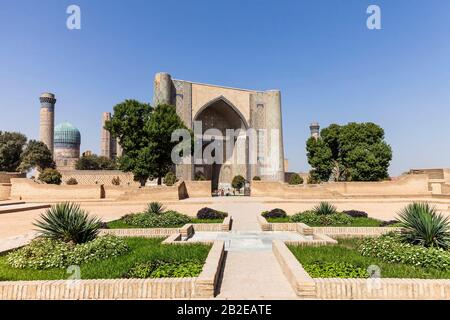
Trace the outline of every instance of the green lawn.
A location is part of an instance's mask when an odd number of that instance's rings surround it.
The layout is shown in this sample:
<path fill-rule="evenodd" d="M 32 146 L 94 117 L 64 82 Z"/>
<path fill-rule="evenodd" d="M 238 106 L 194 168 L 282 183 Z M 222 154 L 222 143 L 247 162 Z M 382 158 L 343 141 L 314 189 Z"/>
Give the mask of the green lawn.
<path fill-rule="evenodd" d="M 182 245 L 165 245 L 161 244 L 164 238 L 126 238 L 125 240 L 130 248 L 130 252 L 124 255 L 99 261 L 90 262 L 81 265 L 81 279 L 112 279 L 119 278 L 137 263 L 147 262 L 157 260 L 181 261 L 189 259 L 202 261 L 204 263 L 211 247 L 210 245 L 196 244 Z M 0 255 L 0 281 L 39 280 L 46 280 L 67 279 L 69 276 L 64 269 L 32 270 L 34 269 L 16 269 L 9 266 L 6 261 L 6 255 Z"/>
<path fill-rule="evenodd" d="M 375 258 L 362 256 L 356 249 L 358 240 L 354 239 L 347 239 L 345 240 L 339 240 L 339 244 L 334 246 L 306 247 L 292 246 L 288 246 L 291 251 L 306 270 L 313 277 L 339 277 L 335 275 L 324 276 L 317 272 L 317 266 L 329 266 L 335 263 L 343 263 L 350 264 L 357 268 L 361 268 L 365 270 L 371 265 L 376 265 L 380 267 L 381 273 L 381 278 L 402 278 L 443 279 L 450 279 L 450 271 L 444 271 L 437 269 L 418 267 L 402 264 L 387 263 Z"/>
<path fill-rule="evenodd" d="M 146 227 L 141 227 L 125 223 L 122 219 L 118 219 L 107 223 L 107 227 L 110 229 L 121 229 L 140 228 L 144 228 Z M 223 219 L 204 219 L 192 218 L 190 223 L 195 223 L 193 224 L 200 223 L 221 223 L 225 220 Z M 183 226 L 185 224 L 177 224 L 179 225 L 173 225 L 169 227 L 171 228 L 179 228 Z"/>
<path fill-rule="evenodd" d="M 353 219 L 351 224 L 336 224 L 326 225 L 326 227 L 380 227 L 382 221 L 376 219 L 370 218 L 364 218 L 360 217 L 362 218 L 353 218 Z M 266 220 L 270 223 L 291 223 L 289 215 L 288 217 L 282 218 L 266 218 Z M 308 223 L 309 226 L 314 227 L 323 227 L 324 225 L 319 224 L 315 223 Z"/>

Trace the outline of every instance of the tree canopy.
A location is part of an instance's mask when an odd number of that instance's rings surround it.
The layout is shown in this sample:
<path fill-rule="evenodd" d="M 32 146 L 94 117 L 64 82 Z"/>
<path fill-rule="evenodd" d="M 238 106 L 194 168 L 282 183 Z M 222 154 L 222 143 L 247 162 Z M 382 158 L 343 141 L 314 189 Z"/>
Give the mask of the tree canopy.
<path fill-rule="evenodd" d="M 91 155 L 84 155 L 76 162 L 75 167 L 78 170 L 114 170 L 118 167 L 117 166 L 115 161 L 103 156 L 99 156 L 94 154 L 89 154 Z"/>
<path fill-rule="evenodd" d="M 22 172 L 28 171 L 33 168 L 37 168 L 40 172 L 41 171 L 47 168 L 55 168 L 55 163 L 51 152 L 45 143 L 38 141 L 34 140 L 30 140 L 21 155 L 21 163 L 17 169 Z"/>
<path fill-rule="evenodd" d="M 27 141 L 26 136 L 20 133 L 16 132 L 4 132 L 0 131 L 0 171 L 4 171 L 11 172 L 17 171 L 21 161 L 21 155 L 24 147 Z"/>
<path fill-rule="evenodd" d="M 114 113 L 110 121 L 106 121 L 105 128 L 110 131 L 112 135 L 118 138 L 124 154 L 119 159 L 119 166 L 121 170 L 133 172 L 135 179 L 140 181 L 143 186 L 148 178 L 157 178 L 160 185 L 163 178 L 173 165 L 171 157 L 172 149 L 179 143 L 171 141 L 172 132 L 178 129 L 187 129 L 183 122 L 177 114 L 175 106 L 169 105 L 159 105 L 153 108 L 148 104 L 139 102 L 135 100 L 127 100 L 114 107 Z"/>
<path fill-rule="evenodd" d="M 384 131 L 380 126 L 370 123 L 352 123 L 342 126 L 335 124 L 321 130 L 320 138 L 316 139 L 312 137 L 308 139 L 306 146 L 308 161 L 312 168 L 310 174 L 312 182 L 320 182 L 332 180 L 337 181 L 379 181 L 388 178 L 388 170 L 392 155 L 391 147 L 384 140 Z"/>

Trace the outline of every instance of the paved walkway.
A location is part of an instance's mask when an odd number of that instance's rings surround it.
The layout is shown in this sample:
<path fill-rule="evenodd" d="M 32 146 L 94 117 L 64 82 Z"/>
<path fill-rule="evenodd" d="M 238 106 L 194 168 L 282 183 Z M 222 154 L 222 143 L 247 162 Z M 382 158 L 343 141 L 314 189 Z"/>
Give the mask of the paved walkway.
<path fill-rule="evenodd" d="M 218 203 L 213 207 L 227 212 L 233 216 L 233 231 L 230 237 L 229 249 L 226 254 L 223 276 L 219 294 L 216 298 L 223 299 L 293 299 L 297 298 L 295 293 L 283 273 L 275 257 L 272 252 L 270 239 L 266 237 L 265 239 L 270 241 L 264 241 L 264 235 L 261 231 L 257 220 L 257 216 L 263 210 L 267 209 L 263 204 L 250 202 L 234 201 L 231 200 Z"/>

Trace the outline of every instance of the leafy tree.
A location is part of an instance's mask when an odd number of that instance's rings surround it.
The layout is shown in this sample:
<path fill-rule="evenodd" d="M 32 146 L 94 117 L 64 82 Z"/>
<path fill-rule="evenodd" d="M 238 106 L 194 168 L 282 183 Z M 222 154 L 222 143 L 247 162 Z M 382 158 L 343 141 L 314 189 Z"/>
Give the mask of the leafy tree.
<path fill-rule="evenodd" d="M 20 133 L 16 132 L 4 132 L 0 131 L 0 171 L 13 172 L 17 170 L 20 164 L 22 151 L 27 141 L 26 136 Z"/>
<path fill-rule="evenodd" d="M 90 155 L 84 155 L 76 162 L 75 167 L 78 170 L 113 170 L 117 168 L 116 163 L 115 161 L 103 156 L 98 156 L 94 154 Z"/>
<path fill-rule="evenodd" d="M 40 174 L 38 178 L 41 181 L 47 184 L 53 184 L 60 185 L 61 183 L 62 176 L 60 172 L 58 170 L 50 168 L 46 168 L 48 169 L 44 169 Z"/>
<path fill-rule="evenodd" d="M 164 183 L 168 186 L 173 186 L 176 182 L 177 179 L 175 174 L 171 171 L 170 171 L 165 175 L 164 179 Z"/>
<path fill-rule="evenodd" d="M 51 152 L 45 143 L 38 141 L 34 140 L 30 140 L 21 155 L 21 163 L 17 170 L 23 172 L 28 171 L 33 168 L 37 168 L 39 172 L 47 168 L 55 168 L 55 163 Z"/>
<path fill-rule="evenodd" d="M 239 190 L 240 189 L 244 186 L 245 182 L 245 178 L 241 175 L 238 175 L 234 177 L 232 181 L 232 187 Z"/>
<path fill-rule="evenodd" d="M 151 174 L 146 157 L 146 153 L 143 149 L 149 146 L 150 140 L 149 134 L 143 129 L 149 120 L 153 108 L 148 104 L 133 100 L 126 100 L 114 107 L 114 113 L 110 121 L 105 122 L 105 129 L 118 139 L 123 150 L 123 155 L 118 161 L 120 170 L 133 172 L 135 179 L 139 181 L 143 186 Z"/>
<path fill-rule="evenodd" d="M 296 185 L 303 184 L 303 179 L 299 174 L 295 173 L 291 175 L 289 180 L 289 184 L 292 185 Z"/>
<path fill-rule="evenodd" d="M 180 142 L 176 141 L 172 142 L 171 137 L 173 132 L 178 129 L 188 129 L 176 112 L 175 106 L 163 104 L 157 106 L 152 112 L 145 126 L 145 131 L 149 139 L 149 145 L 144 148 L 143 152 L 147 163 L 150 176 L 158 179 L 158 183 L 160 186 L 163 176 L 170 170 L 173 165 L 171 155 L 172 149 Z"/>
<path fill-rule="evenodd" d="M 350 123 L 343 126 L 333 124 L 328 127 L 321 130 L 321 134 L 319 139 L 310 138 L 307 142 L 308 161 L 312 168 L 310 175 L 312 181 L 327 181 L 331 179 L 337 181 L 378 181 L 388 178 L 388 169 L 392 156 L 392 152 L 391 148 L 384 140 L 384 130 L 379 126 L 373 123 Z"/>
<path fill-rule="evenodd" d="M 123 149 L 123 155 L 119 160 L 119 166 L 121 170 L 133 172 L 135 179 L 139 181 L 144 185 L 148 178 L 157 178 L 160 185 L 164 176 L 173 166 L 171 155 L 172 149 L 179 143 L 171 141 L 172 133 L 177 129 L 187 129 L 183 122 L 176 112 L 175 106 L 169 105 L 159 105 L 154 109 L 149 105 L 133 100 L 126 100 L 126 101 L 114 107 L 114 114 L 111 119 L 105 124 L 105 128 L 118 138 Z"/>

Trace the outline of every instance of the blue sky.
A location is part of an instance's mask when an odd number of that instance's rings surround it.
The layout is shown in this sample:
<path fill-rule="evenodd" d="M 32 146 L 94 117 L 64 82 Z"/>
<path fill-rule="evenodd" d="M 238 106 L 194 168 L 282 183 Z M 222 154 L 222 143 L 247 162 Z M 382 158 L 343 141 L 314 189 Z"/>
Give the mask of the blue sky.
<path fill-rule="evenodd" d="M 280 89 L 282 93 L 285 151 L 292 171 L 309 170 L 304 149 L 311 121 L 318 121 L 323 127 L 333 123 L 344 124 L 351 121 L 373 121 L 386 130 L 386 139 L 393 149 L 393 158 L 390 173 L 396 175 L 411 168 L 426 167 L 450 167 L 450 0 L 397 0 L 393 1 L 337 0 L 279 1 L 233 0 L 154 1 L 46 0 L 37 1 L 1 0 L 0 5 L 0 129 L 24 132 L 29 138 L 38 138 L 39 112 L 39 94 L 49 90 L 57 95 L 56 122 L 69 121 L 78 127 L 82 134 L 82 150 L 99 152 L 101 111 L 111 111 L 114 105 L 129 97 L 151 103 L 153 75 L 161 70 L 171 73 L 175 78 L 257 90 Z M 366 8 L 371 4 L 380 5 L 382 13 L 382 30 L 371 31 L 366 28 Z M 66 29 L 66 7 L 71 4 L 80 5 L 82 14 L 82 30 Z"/>

